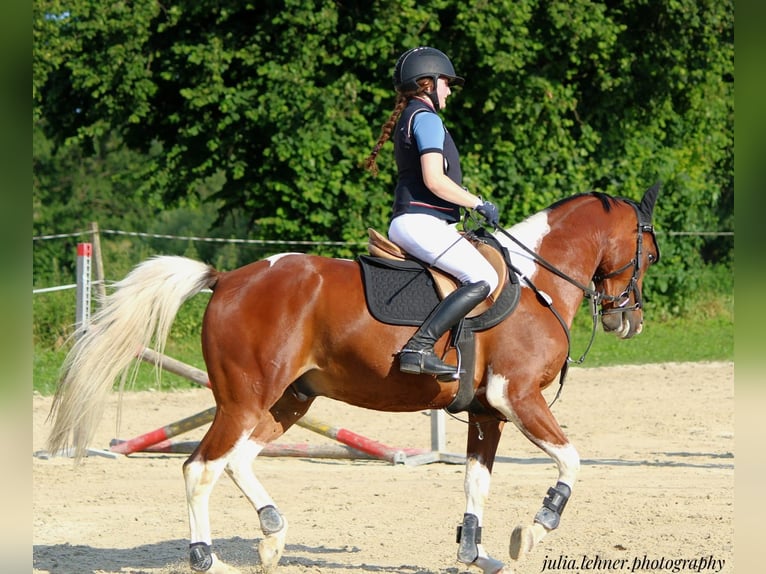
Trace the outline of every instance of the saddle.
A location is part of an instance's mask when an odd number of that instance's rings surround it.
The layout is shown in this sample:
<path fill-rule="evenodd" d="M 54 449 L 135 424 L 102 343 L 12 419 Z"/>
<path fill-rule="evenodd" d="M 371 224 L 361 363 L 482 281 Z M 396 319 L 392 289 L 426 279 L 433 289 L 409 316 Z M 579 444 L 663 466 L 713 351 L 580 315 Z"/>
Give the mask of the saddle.
<path fill-rule="evenodd" d="M 368 310 L 378 320 L 387 324 L 420 326 L 443 298 L 460 286 L 459 280 L 414 258 L 374 229 L 368 229 L 368 254 L 357 257 L 361 268 Z M 497 288 L 452 329 L 451 342 L 457 353 L 460 376 L 458 390 L 447 410 L 454 413 L 466 410 L 481 410 L 481 406 L 475 400 L 474 378 L 475 370 L 475 332 L 491 328 L 509 316 L 518 304 L 521 291 L 518 278 L 511 264 L 509 252 L 492 236 L 481 230 L 465 236 L 490 263 L 496 271 L 500 280 Z"/>
<path fill-rule="evenodd" d="M 503 256 L 497 247 L 490 246 L 487 242 L 467 237 L 480 253 L 494 268 L 499 278 L 499 282 L 494 292 L 489 295 L 485 300 L 477 305 L 466 317 L 471 318 L 480 315 L 489 309 L 502 291 L 509 279 L 508 267 Z M 370 256 L 397 261 L 413 260 L 411 256 L 376 230 L 369 227 L 368 232 L 368 251 Z M 460 282 L 454 277 L 434 267 L 428 266 L 427 270 L 433 280 L 440 299 L 444 298 L 460 286 Z"/>

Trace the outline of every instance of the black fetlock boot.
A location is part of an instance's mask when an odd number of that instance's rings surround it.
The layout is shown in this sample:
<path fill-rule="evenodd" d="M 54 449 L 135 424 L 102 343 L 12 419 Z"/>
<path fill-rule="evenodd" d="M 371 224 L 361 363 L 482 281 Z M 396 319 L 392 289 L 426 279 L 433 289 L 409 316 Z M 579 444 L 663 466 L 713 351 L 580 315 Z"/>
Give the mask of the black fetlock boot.
<path fill-rule="evenodd" d="M 400 371 L 413 374 L 452 375 L 457 374 L 457 368 L 442 361 L 434 352 L 434 345 L 439 338 L 468 314 L 471 310 L 488 296 L 490 291 L 489 284 L 485 281 L 480 281 L 462 286 L 442 300 L 400 352 L 399 355 Z"/>

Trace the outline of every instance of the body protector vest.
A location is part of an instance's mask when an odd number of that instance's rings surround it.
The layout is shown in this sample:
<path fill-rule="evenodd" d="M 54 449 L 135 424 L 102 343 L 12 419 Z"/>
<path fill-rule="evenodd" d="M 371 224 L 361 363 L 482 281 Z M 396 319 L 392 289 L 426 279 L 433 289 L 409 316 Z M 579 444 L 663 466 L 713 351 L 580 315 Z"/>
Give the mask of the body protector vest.
<path fill-rule="evenodd" d="M 444 126 L 440 117 L 425 102 L 412 98 L 397 122 L 393 138 L 395 155 L 398 171 L 398 181 L 396 186 L 392 217 L 407 213 L 426 213 L 453 223 L 460 220 L 459 206 L 440 198 L 431 192 L 424 183 L 420 159 L 422 154 L 430 152 L 440 152 L 444 159 L 444 173 L 458 185 L 462 185 L 462 175 L 458 151 L 453 139 Z M 418 142 L 413 132 L 414 119 L 417 114 L 432 114 L 438 121 L 441 133 L 431 133 L 420 139 L 424 142 L 424 149 L 419 149 Z M 429 122 L 432 126 L 437 122 Z"/>

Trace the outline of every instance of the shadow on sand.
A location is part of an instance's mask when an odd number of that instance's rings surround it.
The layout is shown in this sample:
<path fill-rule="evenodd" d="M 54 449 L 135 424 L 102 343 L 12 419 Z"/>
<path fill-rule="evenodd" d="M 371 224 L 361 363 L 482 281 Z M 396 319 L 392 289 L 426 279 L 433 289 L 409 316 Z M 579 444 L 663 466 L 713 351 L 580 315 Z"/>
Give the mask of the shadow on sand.
<path fill-rule="evenodd" d="M 176 539 L 138 546 L 133 548 L 101 548 L 83 545 L 58 544 L 57 545 L 33 545 L 33 565 L 35 570 L 52 574 L 95 574 L 118 573 L 144 574 L 161 569 L 169 574 L 187 574 L 191 571 L 187 563 L 188 540 Z M 463 570 L 454 567 L 435 570 L 412 565 L 387 566 L 364 563 L 349 559 L 350 555 L 359 554 L 362 560 L 362 552 L 358 547 L 350 546 L 335 548 L 323 546 L 311 547 L 299 544 L 287 544 L 280 565 L 285 566 L 296 565 L 321 571 L 333 569 L 354 572 L 369 572 L 415 574 L 457 574 Z M 260 572 L 258 552 L 256 548 L 258 539 L 233 538 L 215 540 L 213 549 L 222 560 L 239 569 L 245 574 Z"/>

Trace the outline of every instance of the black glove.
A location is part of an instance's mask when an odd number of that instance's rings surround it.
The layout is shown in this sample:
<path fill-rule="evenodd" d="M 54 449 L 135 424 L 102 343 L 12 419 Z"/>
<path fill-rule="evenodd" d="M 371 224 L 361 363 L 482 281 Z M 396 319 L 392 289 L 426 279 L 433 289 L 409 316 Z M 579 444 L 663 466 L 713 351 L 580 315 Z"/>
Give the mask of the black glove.
<path fill-rule="evenodd" d="M 476 207 L 474 210 L 484 217 L 489 224 L 493 227 L 497 227 L 499 224 L 499 212 L 496 206 L 492 203 L 488 201 L 483 201 L 483 203 Z"/>

